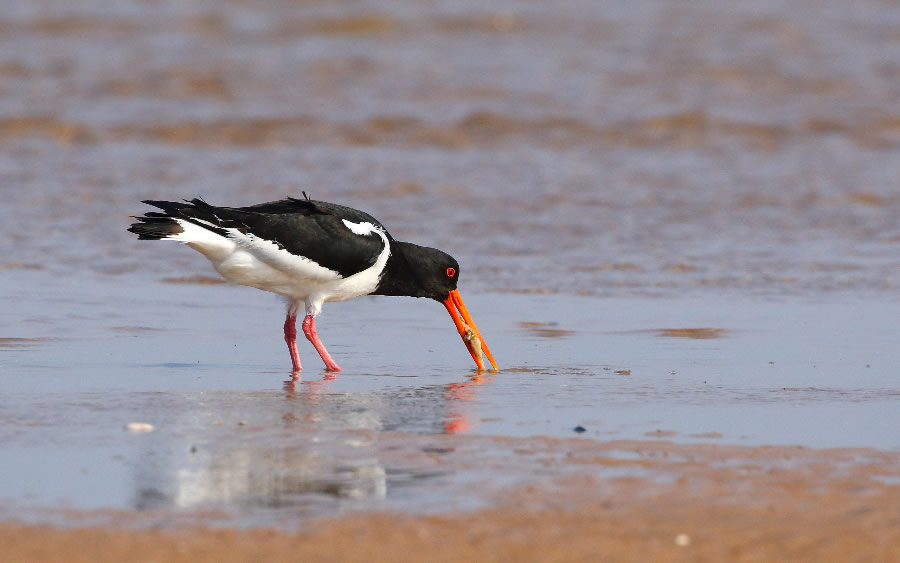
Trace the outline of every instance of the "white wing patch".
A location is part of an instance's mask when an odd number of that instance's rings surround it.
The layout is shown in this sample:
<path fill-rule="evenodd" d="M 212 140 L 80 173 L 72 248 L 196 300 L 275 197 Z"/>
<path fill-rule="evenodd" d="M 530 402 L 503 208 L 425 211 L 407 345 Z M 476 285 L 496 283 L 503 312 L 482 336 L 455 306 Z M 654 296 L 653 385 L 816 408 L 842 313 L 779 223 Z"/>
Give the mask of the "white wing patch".
<path fill-rule="evenodd" d="M 375 232 L 380 232 L 379 228 L 369 222 L 354 223 L 345 219 L 341 219 L 348 229 L 356 235 L 365 236 Z"/>

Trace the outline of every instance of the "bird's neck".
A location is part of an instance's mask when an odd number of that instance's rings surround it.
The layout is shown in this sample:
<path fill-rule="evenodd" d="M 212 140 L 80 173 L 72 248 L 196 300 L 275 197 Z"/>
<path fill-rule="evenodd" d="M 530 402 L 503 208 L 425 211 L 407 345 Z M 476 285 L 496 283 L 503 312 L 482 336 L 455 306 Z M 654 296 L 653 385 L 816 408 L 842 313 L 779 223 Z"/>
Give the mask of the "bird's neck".
<path fill-rule="evenodd" d="M 417 260 L 423 247 L 410 243 L 399 241 L 391 241 L 391 252 L 378 285 L 372 295 L 400 296 L 425 297 L 421 281 L 420 269 L 426 266 Z"/>

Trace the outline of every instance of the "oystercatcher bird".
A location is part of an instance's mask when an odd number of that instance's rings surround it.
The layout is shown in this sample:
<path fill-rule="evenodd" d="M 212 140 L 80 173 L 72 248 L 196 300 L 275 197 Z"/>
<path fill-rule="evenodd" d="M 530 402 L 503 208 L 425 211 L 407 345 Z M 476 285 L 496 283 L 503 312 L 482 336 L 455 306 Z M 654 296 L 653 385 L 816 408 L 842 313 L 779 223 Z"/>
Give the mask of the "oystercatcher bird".
<path fill-rule="evenodd" d="M 294 372 L 302 369 L 296 342 L 296 318 L 302 306 L 306 314 L 302 322 L 303 333 L 319 353 L 328 371 L 341 370 L 317 335 L 315 321 L 324 303 L 368 295 L 406 296 L 431 298 L 444 304 L 479 369 L 484 370 L 484 354 L 496 370 L 497 365 L 467 310 L 457 289 L 460 267 L 454 258 L 440 250 L 395 240 L 380 222 L 367 213 L 345 206 L 309 199 L 304 191 L 304 199 L 291 198 L 244 207 L 215 207 L 198 198 L 181 202 L 146 200 L 142 202 L 163 210 L 144 213 L 128 230 L 143 240 L 171 240 L 183 243 L 206 256 L 218 272 L 229 282 L 259 288 L 288 298 L 288 309 L 284 327 L 284 337 L 289 349 Z"/>

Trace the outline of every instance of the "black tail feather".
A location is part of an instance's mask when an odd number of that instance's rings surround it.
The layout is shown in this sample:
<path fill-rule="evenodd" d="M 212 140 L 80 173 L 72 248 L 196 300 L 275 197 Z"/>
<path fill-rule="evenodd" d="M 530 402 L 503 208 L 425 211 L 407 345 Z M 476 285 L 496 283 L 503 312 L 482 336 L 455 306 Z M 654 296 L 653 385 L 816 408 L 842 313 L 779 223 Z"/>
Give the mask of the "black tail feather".
<path fill-rule="evenodd" d="M 228 208 L 215 208 L 200 198 L 178 202 L 155 200 L 142 200 L 143 203 L 159 208 L 162 212 L 155 211 L 147 212 L 144 216 L 134 217 L 141 222 L 132 224 L 128 231 L 138 234 L 140 240 L 158 240 L 182 233 L 184 229 L 175 219 L 187 221 L 220 235 L 226 236 L 226 228 L 242 228 L 244 224 L 225 217 L 220 217 L 219 213 L 225 213 Z"/>
<path fill-rule="evenodd" d="M 140 221 L 131 225 L 127 230 L 138 235 L 139 240 L 159 240 L 182 233 L 183 229 L 175 220 L 161 213 L 152 212 L 142 217 L 133 217 Z"/>

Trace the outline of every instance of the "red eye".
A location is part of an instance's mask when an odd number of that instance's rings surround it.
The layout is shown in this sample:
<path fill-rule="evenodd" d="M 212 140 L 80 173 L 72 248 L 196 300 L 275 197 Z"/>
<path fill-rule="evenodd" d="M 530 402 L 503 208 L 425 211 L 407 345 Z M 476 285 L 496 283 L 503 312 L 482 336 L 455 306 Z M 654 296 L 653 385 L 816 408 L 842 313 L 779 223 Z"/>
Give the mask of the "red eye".
<path fill-rule="evenodd" d="M 456 269 L 451 267 L 446 270 L 447 277 L 452 278 L 456 275 Z"/>

